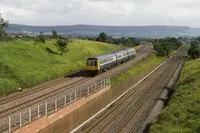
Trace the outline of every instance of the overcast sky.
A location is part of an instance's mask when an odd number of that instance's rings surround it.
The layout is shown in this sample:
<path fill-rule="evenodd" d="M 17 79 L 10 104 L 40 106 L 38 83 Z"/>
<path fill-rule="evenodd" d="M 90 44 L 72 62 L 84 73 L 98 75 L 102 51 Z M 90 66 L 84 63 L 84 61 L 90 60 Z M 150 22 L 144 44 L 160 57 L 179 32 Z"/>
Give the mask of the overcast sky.
<path fill-rule="evenodd" d="M 105 25 L 130 25 L 134 26 L 143 25 L 176 25 L 196 27 L 200 27 L 200 0 L 0 0 L 0 12 L 5 19 L 10 21 L 10 23 L 30 25 L 67 25 L 82 24 Z"/>

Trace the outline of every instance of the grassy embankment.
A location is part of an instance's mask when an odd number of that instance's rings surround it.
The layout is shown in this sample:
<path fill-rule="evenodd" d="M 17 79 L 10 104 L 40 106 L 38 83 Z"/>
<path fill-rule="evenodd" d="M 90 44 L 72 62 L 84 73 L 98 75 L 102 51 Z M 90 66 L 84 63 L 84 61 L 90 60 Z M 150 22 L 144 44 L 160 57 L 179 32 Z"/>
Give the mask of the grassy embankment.
<path fill-rule="evenodd" d="M 49 40 L 44 44 L 36 44 L 35 46 L 33 40 L 13 40 L 15 41 L 0 42 L 0 95 L 10 94 L 16 92 L 18 87 L 27 88 L 58 77 L 63 76 L 72 72 L 73 71 L 82 69 L 85 65 L 86 58 L 92 56 L 108 53 L 112 51 L 115 51 L 122 48 L 119 46 L 102 43 L 90 41 L 82 40 L 73 40 L 69 45 L 69 51 L 61 56 L 58 51 L 56 45 L 55 47 L 56 40 Z M 51 52 L 49 52 L 45 49 L 49 48 Z"/>
<path fill-rule="evenodd" d="M 157 120 L 153 125 L 150 131 L 152 133 L 200 133 L 200 59 L 196 60 L 193 60 L 187 61 L 185 65 L 181 74 L 177 89 L 170 101 L 168 106 L 164 109 L 157 119 Z"/>
<path fill-rule="evenodd" d="M 111 79 L 111 84 L 113 85 L 117 85 L 126 80 L 130 78 L 131 77 L 136 76 L 140 74 L 148 71 L 153 68 L 157 66 L 166 59 L 167 59 L 168 55 L 167 57 L 160 57 L 156 56 L 156 53 L 154 52 L 152 53 L 151 53 L 149 57 L 148 57 L 143 61 L 135 65 L 134 66 L 123 73 Z M 173 52 L 169 55 L 171 55 L 175 52 Z"/>

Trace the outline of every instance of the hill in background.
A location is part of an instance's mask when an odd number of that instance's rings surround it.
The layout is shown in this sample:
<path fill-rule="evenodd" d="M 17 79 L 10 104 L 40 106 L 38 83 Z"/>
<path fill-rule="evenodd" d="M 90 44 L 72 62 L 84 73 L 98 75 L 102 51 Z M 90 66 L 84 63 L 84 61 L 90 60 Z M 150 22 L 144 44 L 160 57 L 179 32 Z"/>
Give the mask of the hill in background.
<path fill-rule="evenodd" d="M 65 36 L 96 36 L 101 32 L 105 32 L 109 35 L 114 36 L 112 37 L 130 36 L 142 38 L 146 37 L 149 38 L 156 38 L 169 37 L 167 36 L 174 37 L 178 37 L 182 36 L 191 37 L 195 37 L 200 35 L 200 29 L 196 28 L 192 28 L 185 26 L 104 26 L 86 25 L 82 25 L 62 26 L 29 26 L 13 24 L 10 24 L 7 30 L 10 33 L 22 33 L 30 35 L 36 35 L 41 32 L 42 32 L 46 34 L 51 34 L 52 30 L 53 29 L 57 31 L 59 33 L 64 35 Z"/>

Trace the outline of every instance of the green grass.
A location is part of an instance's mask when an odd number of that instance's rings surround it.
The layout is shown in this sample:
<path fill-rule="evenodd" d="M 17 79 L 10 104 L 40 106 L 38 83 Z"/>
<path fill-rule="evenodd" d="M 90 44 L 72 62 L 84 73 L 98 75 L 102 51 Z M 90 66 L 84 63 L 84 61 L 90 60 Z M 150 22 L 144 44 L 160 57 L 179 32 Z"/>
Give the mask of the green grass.
<path fill-rule="evenodd" d="M 33 40 L 25 40 L 19 39 L 21 40 L 16 40 L 5 42 L 0 42 L 0 95 L 10 94 L 16 92 L 18 87 L 27 88 L 41 83 L 70 73 L 73 71 L 79 70 L 84 68 L 86 61 L 87 57 L 108 53 L 122 48 L 119 46 L 108 44 L 90 41 L 84 40 L 74 40 L 70 43 L 69 47 L 69 51 L 61 56 L 58 51 L 57 47 L 55 46 L 56 40 L 47 40 L 45 44 L 36 44 L 35 46 Z M 48 48 L 50 52 L 46 50 Z"/>
<path fill-rule="evenodd" d="M 168 57 L 157 57 L 155 52 L 151 53 L 149 57 L 148 57 L 143 61 L 135 65 L 131 68 L 124 72 L 125 73 L 120 74 L 117 76 L 111 79 L 111 84 L 113 85 L 117 85 L 126 80 L 130 78 L 131 77 L 136 76 L 142 73 L 146 72 L 152 68 L 156 67 L 158 65 L 166 59 Z"/>
<path fill-rule="evenodd" d="M 178 87 L 172 98 L 169 103 L 169 104 L 161 113 L 151 128 L 150 132 L 153 133 L 200 133 L 200 59 L 196 60 L 191 60 L 187 61 L 185 65 L 181 74 L 179 82 Z"/>

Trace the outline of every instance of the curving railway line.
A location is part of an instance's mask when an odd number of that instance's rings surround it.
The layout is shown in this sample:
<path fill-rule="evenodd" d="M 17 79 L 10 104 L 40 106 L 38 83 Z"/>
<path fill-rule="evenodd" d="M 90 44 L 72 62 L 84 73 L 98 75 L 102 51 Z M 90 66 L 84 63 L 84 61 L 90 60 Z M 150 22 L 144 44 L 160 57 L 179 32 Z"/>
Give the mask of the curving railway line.
<path fill-rule="evenodd" d="M 162 65 L 155 71 L 138 84 L 130 88 L 130 90 L 125 93 L 117 100 L 108 106 L 108 108 L 98 114 L 96 117 L 79 128 L 71 132 L 73 133 L 75 132 L 80 133 L 78 132 L 85 133 L 105 133 L 109 132 L 122 133 L 132 133 L 137 132 L 137 130 L 140 125 L 145 117 L 152 108 L 156 101 L 156 100 L 160 95 L 163 91 L 163 90 L 168 83 L 171 78 L 179 65 L 181 63 L 184 61 L 188 48 L 187 46 L 184 46 L 173 56 L 170 58 Z"/>
<path fill-rule="evenodd" d="M 64 84 L 62 83 L 71 82 L 72 79 L 68 77 L 71 75 L 68 76 L 64 76 L 66 77 L 59 78 L 55 80 L 50 81 L 34 87 L 29 89 L 23 90 L 25 91 L 15 93 L 7 96 L 5 97 L 0 98 L 0 105 L 7 103 L 10 101 L 13 101 L 26 96 L 29 95 L 39 92 L 42 90 L 45 90 L 55 86 L 55 88 L 57 84 L 58 85 L 64 86 L 69 84 Z M 72 74 L 72 75 L 76 74 L 76 78 L 82 78 L 84 75 L 85 74 L 81 71 L 82 72 L 77 72 L 77 75 L 76 73 Z M 75 77 L 73 80 L 77 81 L 76 80 Z M 78 80 L 80 79 L 76 79 Z"/>
<path fill-rule="evenodd" d="M 116 67 L 98 76 L 91 78 L 93 77 L 87 77 L 82 73 L 73 76 L 69 78 L 63 78 L 46 83 L 35 88 L 31 90 L 29 90 L 8 96 L 0 99 L 0 121 L 6 120 L 8 116 L 22 110 L 27 108 L 38 104 L 42 102 L 54 99 L 56 99 L 59 97 L 63 96 L 63 94 L 71 94 L 69 93 L 79 88 L 83 88 L 89 85 L 93 84 L 106 77 L 112 77 L 119 73 L 124 71 L 128 68 L 132 66 L 134 64 L 140 61 L 144 58 L 148 56 L 151 51 L 152 47 L 151 45 L 145 45 L 144 48 L 139 51 L 138 54 L 135 59 Z M 8 127 L 5 127 L 5 123 L 1 122 L 0 125 L 0 132 L 4 130 L 4 129 Z"/>

